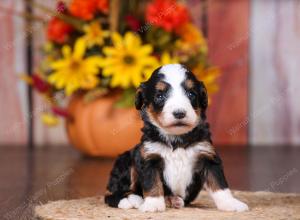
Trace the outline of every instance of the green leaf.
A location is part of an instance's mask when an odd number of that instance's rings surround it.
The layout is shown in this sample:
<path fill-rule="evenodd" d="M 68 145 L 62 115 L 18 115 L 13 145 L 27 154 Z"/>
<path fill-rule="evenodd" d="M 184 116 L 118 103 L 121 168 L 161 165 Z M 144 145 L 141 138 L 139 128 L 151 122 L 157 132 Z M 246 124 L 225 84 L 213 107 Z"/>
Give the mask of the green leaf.
<path fill-rule="evenodd" d="M 91 102 L 100 97 L 102 97 L 102 96 L 107 94 L 108 92 L 107 88 L 100 88 L 102 87 L 98 88 L 88 91 L 84 96 L 84 102 L 86 103 Z"/>
<path fill-rule="evenodd" d="M 119 108 L 129 108 L 134 106 L 134 102 L 136 90 L 134 88 L 130 88 L 125 90 L 124 91 L 119 100 L 118 99 L 114 105 L 114 107 Z"/>

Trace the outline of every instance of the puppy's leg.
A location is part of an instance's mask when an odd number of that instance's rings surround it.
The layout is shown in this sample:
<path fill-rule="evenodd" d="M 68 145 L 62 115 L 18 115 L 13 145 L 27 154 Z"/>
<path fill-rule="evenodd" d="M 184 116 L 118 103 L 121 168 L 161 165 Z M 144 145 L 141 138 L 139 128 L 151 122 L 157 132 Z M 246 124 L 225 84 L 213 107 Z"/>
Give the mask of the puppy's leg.
<path fill-rule="evenodd" d="M 142 196 L 135 194 L 137 193 L 135 189 L 136 182 L 136 178 L 135 169 L 132 164 L 131 156 L 129 151 L 128 151 L 118 157 L 111 172 L 110 179 L 107 187 L 107 191 L 105 197 L 105 203 L 112 207 L 116 207 L 124 209 L 138 208 L 143 202 Z"/>
<path fill-rule="evenodd" d="M 166 208 L 164 196 L 163 185 L 161 179 L 159 170 L 161 162 L 161 158 L 157 158 L 153 159 L 146 159 L 144 162 L 143 170 L 142 171 L 142 186 L 143 190 L 144 202 L 139 208 L 140 211 L 147 212 L 155 212 L 164 211 Z"/>
<path fill-rule="evenodd" d="M 209 193 L 214 201 L 216 205 L 219 210 L 228 211 L 235 211 L 239 212 L 246 211 L 248 210 L 248 206 L 244 203 L 233 197 L 230 190 L 229 190 L 227 182 L 224 175 L 221 159 L 216 155 L 214 160 L 212 161 L 208 161 L 207 168 L 207 173 L 205 185 L 206 188 Z"/>
<path fill-rule="evenodd" d="M 149 183 L 147 183 L 143 184 L 144 192 L 144 202 L 139 208 L 140 211 L 147 212 L 153 212 L 164 211 L 166 208 L 162 183 L 158 173 L 157 172 L 153 172 L 148 180 L 144 180 Z"/>

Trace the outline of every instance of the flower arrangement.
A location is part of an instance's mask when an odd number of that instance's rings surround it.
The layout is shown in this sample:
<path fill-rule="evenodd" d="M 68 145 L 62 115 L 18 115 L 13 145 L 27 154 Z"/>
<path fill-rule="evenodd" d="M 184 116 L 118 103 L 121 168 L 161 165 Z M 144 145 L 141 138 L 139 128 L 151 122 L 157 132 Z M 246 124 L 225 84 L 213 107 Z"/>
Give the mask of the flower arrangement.
<path fill-rule="evenodd" d="M 69 0 L 68 4 L 61 1 L 57 2 L 57 10 L 53 11 L 40 5 L 34 5 L 52 15 L 51 20 L 47 22 L 47 28 L 46 32 L 47 40 L 43 48 L 45 56 L 41 64 L 30 78 L 24 77 L 45 99 L 49 105 L 49 110 L 42 115 L 42 120 L 49 125 L 56 125 L 59 120 L 57 116 L 68 116 L 62 104 L 65 99 L 77 93 L 84 93 L 87 101 L 106 95 L 116 91 L 121 93 L 120 99 L 115 103 L 115 107 L 130 107 L 134 102 L 135 90 L 141 83 L 149 78 L 153 70 L 161 65 L 169 63 L 182 63 L 192 70 L 200 80 L 204 81 L 210 95 L 217 91 L 218 87 L 216 81 L 220 71 L 209 64 L 207 57 L 207 44 L 201 32 L 193 23 L 189 10 L 182 1 L 170 0 L 153 0 L 147 1 L 129 0 Z"/>

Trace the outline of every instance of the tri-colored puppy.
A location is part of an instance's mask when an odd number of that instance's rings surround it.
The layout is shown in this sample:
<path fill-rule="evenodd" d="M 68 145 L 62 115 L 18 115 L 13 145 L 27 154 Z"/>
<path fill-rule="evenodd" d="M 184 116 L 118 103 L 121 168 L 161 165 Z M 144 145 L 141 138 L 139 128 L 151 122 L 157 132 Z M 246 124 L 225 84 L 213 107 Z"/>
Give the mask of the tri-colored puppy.
<path fill-rule="evenodd" d="M 136 108 L 138 109 L 144 122 L 143 133 L 140 143 L 131 150 L 124 153 L 118 157 L 112 170 L 105 197 L 105 202 L 110 206 L 125 209 L 136 208 L 145 212 L 165 211 L 166 206 L 177 208 L 183 207 L 195 199 L 202 188 L 206 189 L 213 199 L 218 209 L 226 211 L 243 211 L 248 210 L 248 206 L 232 196 L 225 178 L 221 160 L 212 145 L 211 137 L 205 113 L 208 102 L 207 93 L 204 84 L 196 79 L 193 73 L 180 64 L 170 64 L 161 67 L 154 71 L 150 79 L 139 87 L 136 97 Z"/>

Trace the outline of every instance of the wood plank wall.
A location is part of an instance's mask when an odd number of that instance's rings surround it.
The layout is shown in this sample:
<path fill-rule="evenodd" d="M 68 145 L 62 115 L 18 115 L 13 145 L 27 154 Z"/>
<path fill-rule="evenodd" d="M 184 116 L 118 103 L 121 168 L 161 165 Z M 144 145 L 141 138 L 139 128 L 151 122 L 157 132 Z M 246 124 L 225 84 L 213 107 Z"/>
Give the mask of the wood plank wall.
<path fill-rule="evenodd" d="M 208 39 L 211 62 L 221 67 L 222 74 L 219 80 L 220 86 L 220 90 L 213 98 L 213 102 L 209 112 L 209 119 L 211 123 L 213 136 L 216 143 L 222 145 L 236 145 L 240 146 L 246 144 L 248 140 L 247 134 L 248 126 L 240 126 L 240 123 L 247 118 L 248 112 L 248 37 L 247 37 L 249 25 L 249 0 L 230 1 L 214 0 L 208 0 Z M 239 127 L 238 131 L 235 130 Z"/>
<path fill-rule="evenodd" d="M 24 29 L 24 25 L 23 20 L 14 16 L 10 13 L 0 10 L 0 43 L 1 41 L 0 48 L 0 144 L 12 144 L 21 145 L 27 142 L 27 122 L 30 116 L 26 111 L 27 107 L 26 98 L 26 89 L 24 84 L 19 81 L 17 74 L 25 71 L 25 59 L 24 44 L 26 36 L 26 32 Z M 23 7 L 22 1 L 16 1 L 2 0 L 0 2 L 0 6 L 11 10 L 18 9 L 22 9 Z"/>
<path fill-rule="evenodd" d="M 279 1 L 253 0 L 252 4 L 250 40 L 251 46 L 251 53 L 250 57 L 251 63 L 251 80 L 250 95 L 251 99 L 250 132 L 250 142 L 254 145 L 265 145 L 272 146 L 280 144 L 283 145 L 300 145 L 300 106 L 298 94 L 300 93 L 300 76 L 299 72 L 300 68 L 300 13 L 300 1 Z"/>

